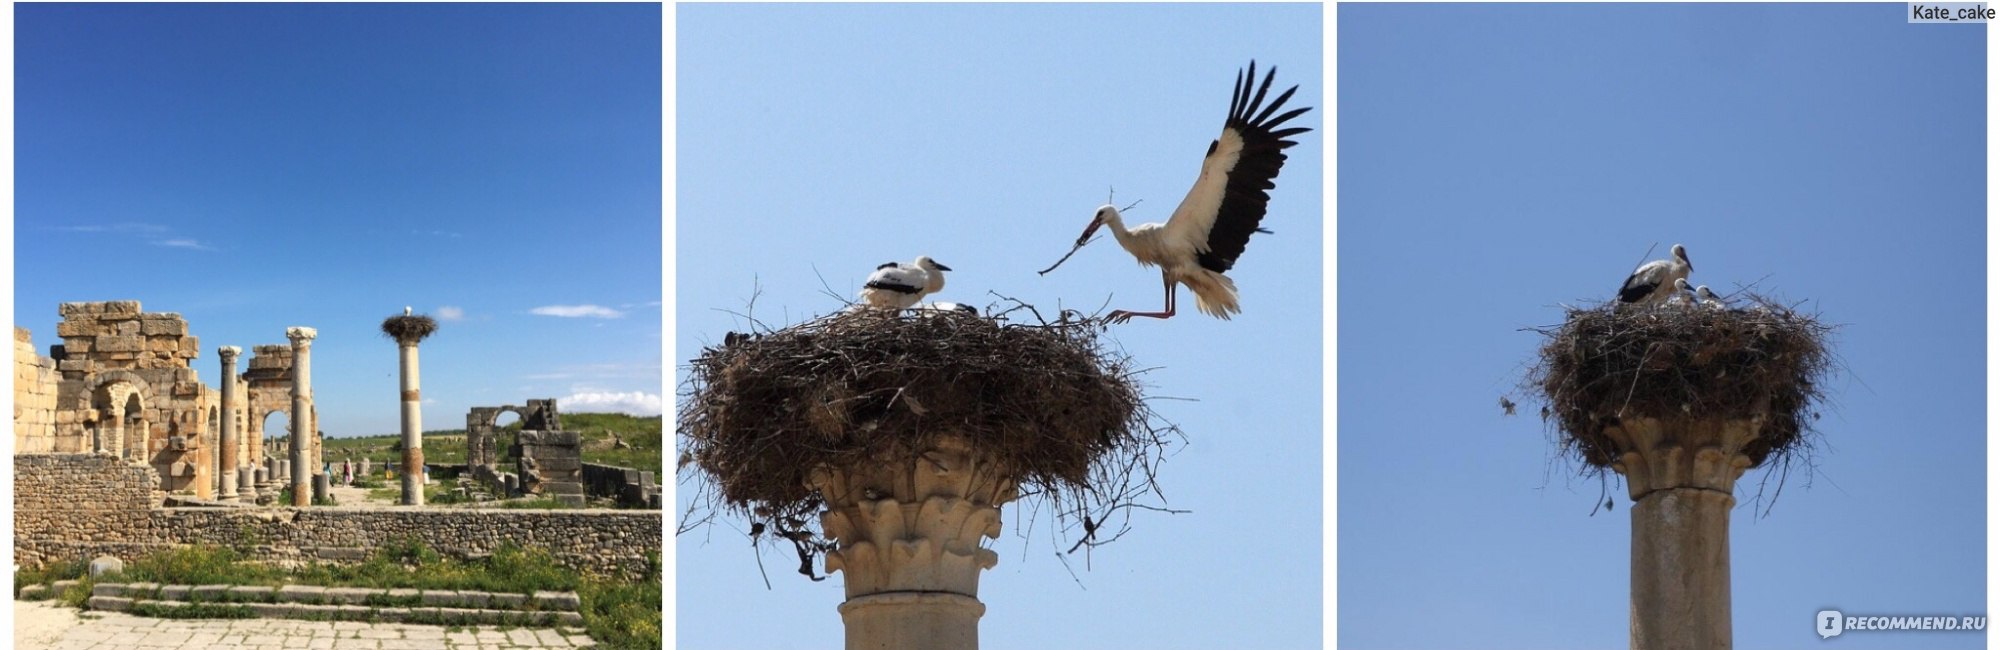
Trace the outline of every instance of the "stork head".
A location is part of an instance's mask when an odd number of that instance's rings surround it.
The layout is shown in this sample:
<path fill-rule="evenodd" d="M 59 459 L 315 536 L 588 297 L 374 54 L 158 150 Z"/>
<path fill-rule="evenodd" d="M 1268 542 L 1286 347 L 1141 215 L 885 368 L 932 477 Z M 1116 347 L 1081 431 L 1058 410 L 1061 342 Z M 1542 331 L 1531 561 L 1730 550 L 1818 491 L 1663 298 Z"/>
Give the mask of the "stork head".
<path fill-rule="evenodd" d="M 1691 272 L 1692 266 L 1687 254 L 1685 247 L 1680 244 L 1674 244 L 1671 249 L 1672 255 L 1688 267 Z"/>
<path fill-rule="evenodd" d="M 1121 216 L 1119 211 L 1114 205 L 1106 204 L 1097 209 L 1092 221 L 1076 242 L 1077 247 L 1084 246 L 1098 228 L 1108 223 L 1115 224 L 1121 223 Z"/>
<path fill-rule="evenodd" d="M 1678 291 L 1691 291 L 1693 290 L 1688 282 L 1685 278 L 1677 278 L 1674 283 L 1675 289 Z"/>
<path fill-rule="evenodd" d="M 1703 299 L 1712 301 L 1717 300 L 1716 294 L 1712 292 L 1707 285 L 1700 285 L 1696 290 L 1697 295 Z"/>
<path fill-rule="evenodd" d="M 405 316 L 409 316 L 412 315 L 412 308 L 409 306 L 405 306 Z"/>
<path fill-rule="evenodd" d="M 928 256 L 919 256 L 914 264 L 928 272 L 935 272 L 952 271 L 950 267 L 938 263 Z"/>

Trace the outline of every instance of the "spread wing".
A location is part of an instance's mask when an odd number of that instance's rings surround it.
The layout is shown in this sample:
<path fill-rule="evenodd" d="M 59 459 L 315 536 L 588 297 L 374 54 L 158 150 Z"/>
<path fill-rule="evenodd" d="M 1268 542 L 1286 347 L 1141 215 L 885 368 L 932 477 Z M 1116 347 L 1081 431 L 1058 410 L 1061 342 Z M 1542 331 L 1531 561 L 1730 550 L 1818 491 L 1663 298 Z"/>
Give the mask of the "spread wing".
<path fill-rule="evenodd" d="M 1275 75 L 1275 69 L 1268 71 L 1261 84 L 1257 84 L 1254 60 L 1246 73 L 1239 73 L 1223 133 L 1210 144 L 1195 184 L 1167 222 L 1167 239 L 1177 246 L 1196 251 L 1200 266 L 1219 273 L 1230 269 L 1246 247 L 1250 235 L 1260 229 L 1274 181 L 1287 158 L 1283 150 L 1298 143 L 1287 138 L 1310 131 L 1309 127 L 1276 128 L 1312 108 L 1304 107 L 1276 114 L 1297 89 L 1296 85 L 1277 96 L 1266 106 L 1264 101 Z"/>

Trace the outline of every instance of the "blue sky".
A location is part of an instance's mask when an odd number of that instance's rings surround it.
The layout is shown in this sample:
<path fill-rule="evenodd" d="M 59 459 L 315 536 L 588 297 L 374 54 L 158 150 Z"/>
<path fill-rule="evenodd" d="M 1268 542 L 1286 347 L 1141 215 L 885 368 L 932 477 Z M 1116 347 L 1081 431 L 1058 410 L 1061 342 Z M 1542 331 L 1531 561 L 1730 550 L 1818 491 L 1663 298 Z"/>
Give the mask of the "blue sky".
<path fill-rule="evenodd" d="M 1569 648 L 1623 646 L 1627 637 L 1629 501 L 1615 485 L 1617 510 L 1588 516 L 1600 490 L 1555 465 L 1533 406 L 1509 419 L 1497 406 L 1535 354 L 1539 337 L 1520 328 L 1561 322 L 1560 304 L 1606 299 L 1650 246 L 1687 245 L 1697 280 L 1726 293 L 1745 283 L 1798 300 L 1841 327 L 1834 342 L 1846 368 L 1833 386 L 1817 473 L 1794 477 L 1767 518 L 1749 507 L 1760 473 L 1745 475 L 1731 524 L 1736 648 L 1822 646 L 1809 627 L 1818 609 L 1851 613 L 1980 615 L 1986 613 L 1985 277 L 1985 28 L 1906 24 L 1904 3 L 1868 5 L 1347 5 L 1339 13 L 1339 536 L 1339 642 L 1342 648 Z M 1977 633 L 1849 633 L 1823 645 L 1847 648 L 1982 648 Z"/>
<path fill-rule="evenodd" d="M 954 269 L 939 299 L 987 305 L 994 290 L 1044 307 L 1159 309 L 1162 303 L 1158 271 L 1141 267 L 1106 237 L 1046 277 L 1035 274 L 1065 253 L 1114 185 L 1120 205 L 1143 198 L 1128 222 L 1163 221 L 1192 183 L 1207 145 L 1219 133 L 1237 71 L 1252 59 L 1278 68 L 1278 86 L 1301 85 L 1294 105 L 1318 107 L 1298 122 L 1315 128 L 1323 124 L 1322 9 L 1316 5 L 694 5 L 677 9 L 676 364 L 745 325 L 733 315 L 760 289 L 754 315 L 777 326 L 841 308 L 821 287 L 851 298 L 877 263 L 929 255 Z M 1111 335 L 1150 372 L 1154 395 L 1199 399 L 1155 404 L 1187 431 L 1191 444 L 1164 466 L 1168 505 L 1194 514 L 1142 516 L 1123 540 L 1069 560 L 1076 578 L 1058 561 L 1046 518 L 1024 533 L 1022 511 L 1006 510 L 999 565 L 982 577 L 982 647 L 1318 648 L 1321 636 L 1322 253 L 1324 140 L 1317 130 L 1301 137 L 1278 181 L 1265 225 L 1277 233 L 1254 239 L 1232 274 L 1241 289 L 1244 313 L 1228 323 L 1196 313 L 1183 290 L 1181 316 L 1118 326 Z M 725 525 L 677 538 L 678 644 L 685 648 L 816 647 L 840 637 L 840 576 L 815 584 L 794 573 L 790 550 L 765 550 L 768 591 L 742 527 Z"/>
<path fill-rule="evenodd" d="M 661 7 L 654 5 L 251 5 L 22 5 L 16 7 L 15 323 L 32 329 L 39 349 L 55 344 L 59 302 L 137 298 L 148 311 L 178 312 L 188 319 L 204 350 L 195 367 L 212 387 L 220 371 L 216 346 L 284 343 L 286 326 L 317 326 L 312 377 L 324 430 L 335 436 L 392 433 L 398 429 L 396 348 L 376 331 L 381 320 L 408 305 L 444 321 L 422 350 L 426 429 L 460 428 L 466 408 L 555 396 L 567 410 L 661 411 Z"/>

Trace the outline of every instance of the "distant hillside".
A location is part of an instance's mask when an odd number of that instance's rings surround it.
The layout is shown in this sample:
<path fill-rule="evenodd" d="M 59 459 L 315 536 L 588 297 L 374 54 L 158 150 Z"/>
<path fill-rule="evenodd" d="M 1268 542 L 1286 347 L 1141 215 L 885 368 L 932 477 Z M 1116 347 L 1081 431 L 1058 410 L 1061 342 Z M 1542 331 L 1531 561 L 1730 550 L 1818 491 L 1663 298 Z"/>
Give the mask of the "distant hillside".
<path fill-rule="evenodd" d="M 583 442 L 582 456 L 586 462 L 662 472 L 663 416 L 642 417 L 613 413 L 563 413 L 560 417 L 565 430 L 580 432 Z M 400 460 L 400 433 L 365 437 L 326 438 L 324 458 L 333 464 L 348 459 L 357 461 L 366 456 L 374 464 Z M 423 449 L 426 462 L 438 464 L 463 464 L 466 456 L 465 429 L 427 430 L 423 435 Z M 503 457 L 519 429 L 519 422 L 515 421 L 499 431 L 497 444 Z M 614 434 L 631 448 L 614 448 Z"/>

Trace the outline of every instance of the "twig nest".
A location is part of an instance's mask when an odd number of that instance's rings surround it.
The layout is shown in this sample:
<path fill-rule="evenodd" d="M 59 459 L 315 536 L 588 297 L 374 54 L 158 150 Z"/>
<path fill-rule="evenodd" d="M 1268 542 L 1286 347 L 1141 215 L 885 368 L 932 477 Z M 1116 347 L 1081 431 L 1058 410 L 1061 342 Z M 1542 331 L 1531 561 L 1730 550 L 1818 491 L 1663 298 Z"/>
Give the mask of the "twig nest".
<path fill-rule="evenodd" d="M 407 342 L 419 342 L 434 333 L 438 327 L 437 322 L 428 315 L 395 315 L 384 320 L 380 328 L 384 335 L 400 343 Z"/>
<path fill-rule="evenodd" d="M 911 459 L 948 437 L 963 439 L 976 453 L 1012 470 L 1019 484 L 1061 492 L 1091 490 L 1091 465 L 1102 457 L 1154 446 L 1139 389 L 1123 359 L 1109 355 L 1098 342 L 1098 327 L 1090 323 L 1010 324 L 962 312 L 897 313 L 879 310 L 845 312 L 759 335 L 732 335 L 694 360 L 679 419 L 683 466 L 695 466 L 719 486 L 724 503 L 744 512 L 805 516 L 819 501 L 808 479 L 816 468 L 880 459 Z"/>
<path fill-rule="evenodd" d="M 1742 450 L 1754 467 L 1804 447 L 1824 398 L 1822 387 L 1833 367 L 1826 340 L 1833 328 L 1790 308 L 1753 295 L 1744 309 L 1672 305 L 1650 308 L 1602 306 L 1570 309 L 1562 326 L 1537 330 L 1547 338 L 1526 383 L 1545 402 L 1543 417 L 1557 430 L 1561 451 L 1599 471 L 1612 466 L 1621 450 L 1605 429 L 1625 418 L 1653 418 L 1663 420 L 1748 420 L 1758 422 L 1756 436 Z"/>

